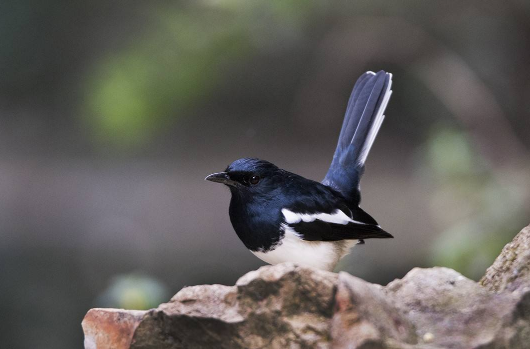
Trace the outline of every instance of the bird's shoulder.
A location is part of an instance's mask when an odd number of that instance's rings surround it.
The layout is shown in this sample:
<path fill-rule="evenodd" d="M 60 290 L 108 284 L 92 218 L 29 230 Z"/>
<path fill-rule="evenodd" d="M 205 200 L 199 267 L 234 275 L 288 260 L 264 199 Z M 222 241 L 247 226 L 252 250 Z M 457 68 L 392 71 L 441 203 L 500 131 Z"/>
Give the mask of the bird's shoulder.
<path fill-rule="evenodd" d="M 283 183 L 282 198 L 285 203 L 285 208 L 300 213 L 330 213 L 334 211 L 338 208 L 343 209 L 347 215 L 349 210 L 347 206 L 346 201 L 342 194 L 330 187 L 323 184 L 292 173 L 287 172 L 285 182 Z"/>

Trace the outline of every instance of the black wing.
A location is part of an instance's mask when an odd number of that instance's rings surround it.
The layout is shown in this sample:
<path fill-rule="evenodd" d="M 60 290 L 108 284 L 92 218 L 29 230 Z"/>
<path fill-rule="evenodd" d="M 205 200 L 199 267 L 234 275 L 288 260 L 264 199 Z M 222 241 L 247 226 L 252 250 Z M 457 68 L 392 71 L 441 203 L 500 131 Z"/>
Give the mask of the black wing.
<path fill-rule="evenodd" d="M 286 228 L 292 228 L 300 238 L 309 241 L 328 241 L 351 240 L 360 240 L 374 238 L 392 238 L 393 236 L 382 229 L 372 217 L 360 208 L 349 206 L 342 194 L 329 187 L 317 182 L 309 180 L 294 174 L 290 174 L 292 180 L 284 187 L 291 191 L 284 198 L 295 198 L 289 202 L 285 202 L 281 211 L 282 221 Z"/>
<path fill-rule="evenodd" d="M 303 240 L 310 241 L 328 241 L 351 240 L 361 240 L 373 238 L 393 238 L 393 236 L 379 227 L 375 225 L 360 224 L 352 222 L 344 225 L 343 224 L 331 223 L 320 220 L 313 220 L 315 221 L 307 222 L 302 221 L 292 224 L 288 224 Z"/>
<path fill-rule="evenodd" d="M 286 211 L 282 211 L 284 215 L 284 224 L 289 228 L 293 229 L 300 238 L 307 241 L 328 241 L 351 240 L 361 240 L 375 238 L 393 238 L 393 236 L 381 228 L 374 219 L 359 208 L 353 212 L 345 205 L 340 205 L 339 208 L 331 213 L 325 213 L 313 211 L 313 213 L 297 213 L 290 210 Z"/>

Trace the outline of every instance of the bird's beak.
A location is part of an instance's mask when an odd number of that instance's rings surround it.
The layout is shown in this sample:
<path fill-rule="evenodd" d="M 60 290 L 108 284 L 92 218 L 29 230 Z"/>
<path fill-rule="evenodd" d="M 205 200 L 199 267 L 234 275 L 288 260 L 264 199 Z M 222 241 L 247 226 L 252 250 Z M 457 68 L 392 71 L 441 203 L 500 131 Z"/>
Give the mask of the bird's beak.
<path fill-rule="evenodd" d="M 210 181 L 224 184 L 230 186 L 234 186 L 238 185 L 236 181 L 231 180 L 227 172 L 221 172 L 217 173 L 214 173 L 209 175 L 204 179 Z"/>

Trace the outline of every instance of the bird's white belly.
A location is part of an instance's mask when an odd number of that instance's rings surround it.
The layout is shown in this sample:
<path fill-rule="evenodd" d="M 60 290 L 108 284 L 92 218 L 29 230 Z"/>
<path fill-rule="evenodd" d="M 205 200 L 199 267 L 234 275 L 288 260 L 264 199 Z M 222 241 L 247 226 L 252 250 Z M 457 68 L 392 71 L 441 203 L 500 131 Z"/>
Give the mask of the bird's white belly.
<path fill-rule="evenodd" d="M 325 270 L 332 271 L 340 259 L 346 255 L 349 251 L 358 241 L 354 240 L 335 242 L 313 241 L 306 241 L 299 238 L 290 228 L 286 228 L 284 237 L 279 244 L 272 251 L 264 252 L 250 251 L 255 255 L 262 260 L 270 264 L 277 264 L 285 262 L 291 262 L 303 266 L 307 266 Z"/>

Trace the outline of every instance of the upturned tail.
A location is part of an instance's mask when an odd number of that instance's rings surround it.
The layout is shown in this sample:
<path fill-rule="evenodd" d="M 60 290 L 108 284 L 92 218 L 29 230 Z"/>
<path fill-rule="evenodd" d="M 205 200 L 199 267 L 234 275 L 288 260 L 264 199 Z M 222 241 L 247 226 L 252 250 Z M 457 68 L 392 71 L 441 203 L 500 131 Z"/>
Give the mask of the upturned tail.
<path fill-rule="evenodd" d="M 361 199 L 359 182 L 364 170 L 364 166 L 366 159 L 384 119 L 384 112 L 391 96 L 392 74 L 380 70 L 378 73 L 366 72 L 357 80 L 349 100 L 333 161 L 322 183 L 333 188 L 343 194 L 350 204 L 358 205 Z"/>

